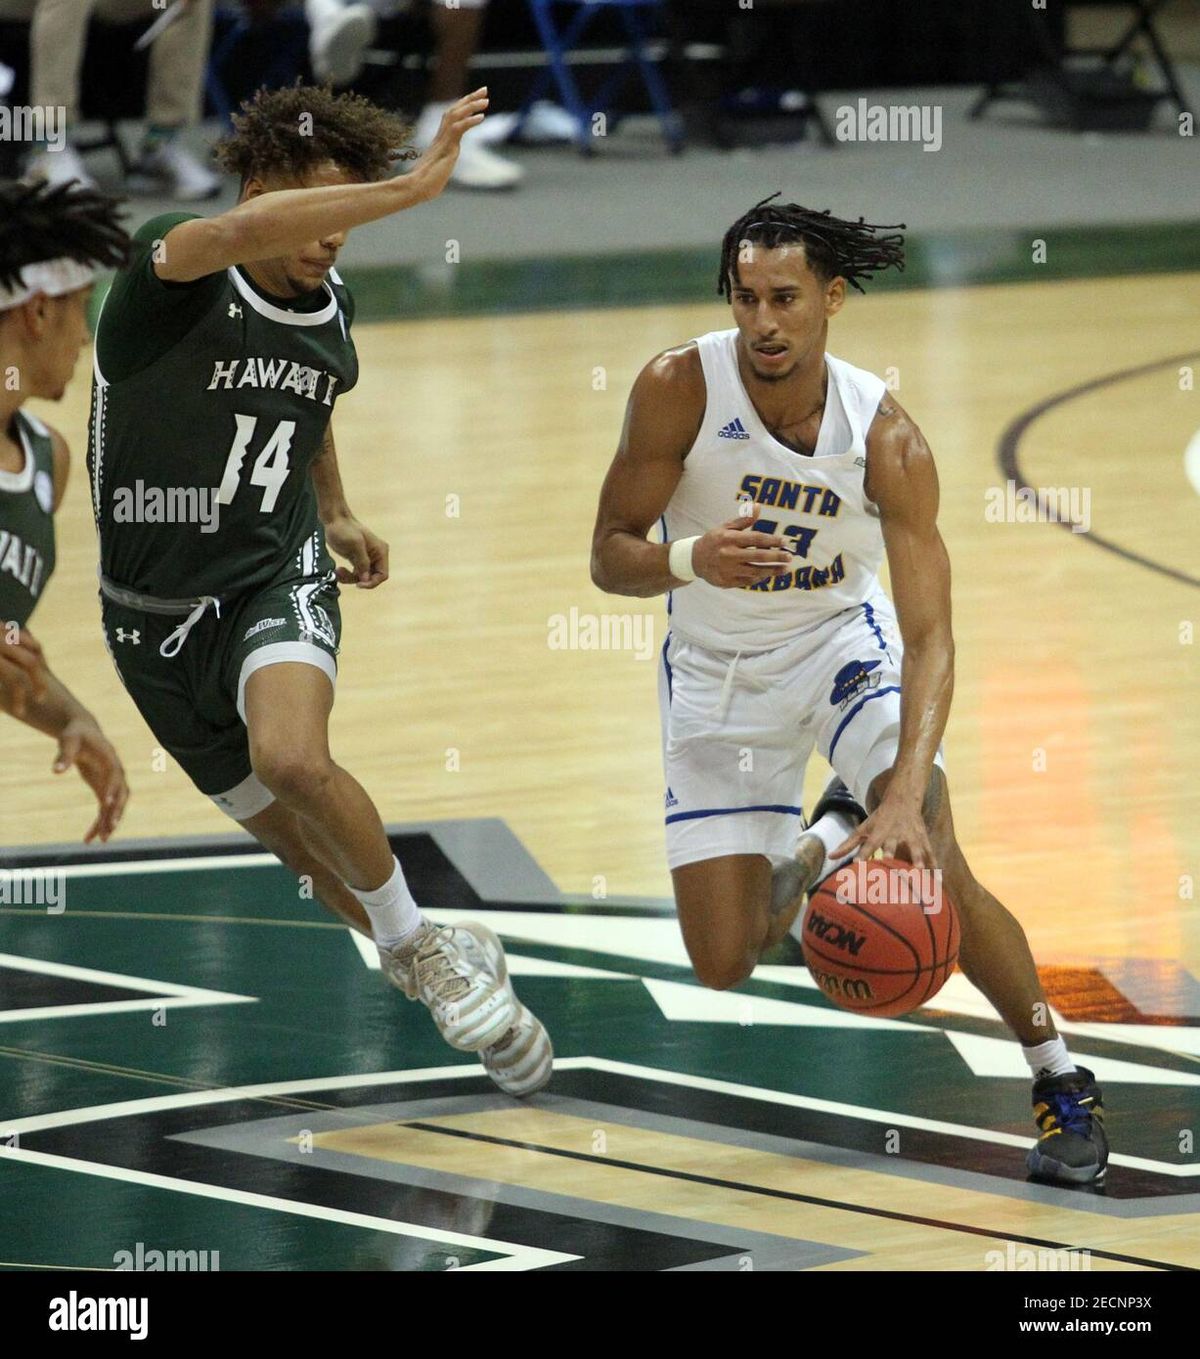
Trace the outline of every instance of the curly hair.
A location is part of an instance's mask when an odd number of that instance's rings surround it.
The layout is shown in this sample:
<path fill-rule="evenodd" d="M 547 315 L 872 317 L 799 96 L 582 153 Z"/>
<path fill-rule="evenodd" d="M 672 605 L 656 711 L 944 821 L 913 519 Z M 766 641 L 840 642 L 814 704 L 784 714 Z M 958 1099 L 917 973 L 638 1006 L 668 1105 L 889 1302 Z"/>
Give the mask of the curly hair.
<path fill-rule="evenodd" d="M 213 155 L 224 169 L 239 176 L 243 184 L 250 178 L 280 175 L 302 179 L 321 165 L 331 161 L 359 181 L 372 182 L 386 178 L 395 162 L 414 158 L 417 153 L 405 147 L 411 129 L 402 119 L 354 93 L 335 94 L 329 86 L 302 85 L 298 79 L 293 85 L 270 90 L 263 88 L 244 102 L 232 119 L 234 131 L 216 144 Z"/>
<path fill-rule="evenodd" d="M 861 293 L 861 279 L 870 280 L 877 271 L 893 267 L 903 272 L 904 264 L 903 236 L 897 233 L 907 226 L 903 223 L 886 226 L 865 223 L 861 217 L 855 222 L 833 217 L 830 212 L 807 209 L 796 204 L 773 204 L 779 192 L 757 204 L 728 229 L 723 242 L 717 291 L 729 300 L 739 279 L 738 264 L 741 247 L 746 241 L 769 249 L 802 242 L 811 270 L 826 282 L 840 276 Z"/>
<path fill-rule="evenodd" d="M 116 268 L 128 262 L 131 240 L 120 224 L 120 201 L 70 181 L 52 186 L 44 181 L 0 180 L 0 287 L 22 287 L 21 269 L 30 265 L 67 256 L 82 264 Z"/>

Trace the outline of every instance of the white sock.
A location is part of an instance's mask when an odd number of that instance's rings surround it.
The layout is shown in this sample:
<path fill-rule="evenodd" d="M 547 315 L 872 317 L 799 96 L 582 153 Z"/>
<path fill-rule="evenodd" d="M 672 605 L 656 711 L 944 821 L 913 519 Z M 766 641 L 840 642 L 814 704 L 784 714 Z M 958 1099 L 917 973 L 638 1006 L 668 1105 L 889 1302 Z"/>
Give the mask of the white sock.
<path fill-rule="evenodd" d="M 393 855 L 394 871 L 385 884 L 379 888 L 369 891 L 351 890 L 363 906 L 370 920 L 373 936 L 378 946 L 391 950 L 415 933 L 426 922 L 409 890 L 400 864 Z"/>
<path fill-rule="evenodd" d="M 846 855 L 836 860 L 830 859 L 831 851 L 845 841 L 854 831 L 859 823 L 843 810 L 834 810 L 824 813 L 818 821 L 804 831 L 801 835 L 815 835 L 821 842 L 825 851 L 825 858 L 816 880 L 818 883 L 824 880 L 827 876 L 852 858 L 853 854 Z"/>
<path fill-rule="evenodd" d="M 1077 1069 L 1069 1056 L 1064 1040 L 1060 1036 L 1034 1046 L 1022 1046 L 1022 1051 L 1035 1079 L 1043 1077 L 1070 1074 Z"/>

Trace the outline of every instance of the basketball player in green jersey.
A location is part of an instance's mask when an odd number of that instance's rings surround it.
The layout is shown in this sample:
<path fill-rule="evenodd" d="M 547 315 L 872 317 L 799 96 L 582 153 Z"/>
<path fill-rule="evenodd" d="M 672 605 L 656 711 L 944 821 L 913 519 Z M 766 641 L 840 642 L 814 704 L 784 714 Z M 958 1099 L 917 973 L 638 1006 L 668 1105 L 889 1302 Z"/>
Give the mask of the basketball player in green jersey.
<path fill-rule="evenodd" d="M 0 180 L 0 432 L 0 708 L 57 741 L 56 773 L 75 767 L 96 795 L 100 809 L 84 840 L 107 840 L 120 820 L 129 793 L 121 762 L 93 716 L 48 668 L 40 646 L 25 628 L 55 567 L 54 514 L 62 500 L 68 475 L 69 451 L 63 436 L 21 408 L 30 397 L 58 400 L 64 395 L 87 333 L 86 311 L 95 268 L 124 262 L 130 239 L 118 224 L 116 201 L 69 184 L 52 187 Z"/>
<path fill-rule="evenodd" d="M 549 1080 L 553 1056 L 546 1030 L 515 997 L 498 938 L 482 924 L 436 929 L 422 916 L 388 843 L 379 814 L 363 787 L 331 758 L 328 740 L 340 629 L 337 581 L 372 590 L 388 579 L 388 546 L 353 516 L 343 495 L 331 423 L 335 402 L 357 382 L 352 299 L 333 266 L 351 228 L 413 208 L 442 192 L 464 134 L 483 120 L 487 91 L 467 95 L 446 113 L 438 137 L 402 177 L 389 177 L 407 128 L 361 97 L 300 85 L 256 94 L 244 107 L 217 153 L 242 182 L 238 206 L 212 219 L 177 213 L 152 219 L 136 235 L 132 265 L 119 275 L 99 315 L 89 461 L 100 544 L 103 627 L 125 686 L 158 740 L 202 791 L 313 887 L 326 906 L 377 943 L 384 972 L 408 997 L 426 1003 L 447 1042 L 478 1054 L 495 1082 L 512 1094 L 527 1094 Z M 351 563 L 335 571 L 327 547 Z"/>

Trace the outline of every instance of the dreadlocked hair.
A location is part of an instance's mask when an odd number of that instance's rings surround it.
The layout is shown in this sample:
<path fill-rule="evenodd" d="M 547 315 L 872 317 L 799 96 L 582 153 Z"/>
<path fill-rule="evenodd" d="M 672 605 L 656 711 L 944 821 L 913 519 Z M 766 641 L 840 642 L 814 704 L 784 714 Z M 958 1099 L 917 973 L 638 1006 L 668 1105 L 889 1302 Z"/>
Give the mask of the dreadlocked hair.
<path fill-rule="evenodd" d="M 218 142 L 213 151 L 218 163 L 243 181 L 277 174 L 302 180 L 324 163 L 333 162 L 358 181 L 372 182 L 387 178 L 395 161 L 413 159 L 418 152 L 404 148 L 411 130 L 403 120 L 360 96 L 349 92 L 335 94 L 329 86 L 305 86 L 297 79 L 293 85 L 275 89 L 262 88 L 232 117 L 233 132 Z"/>
<path fill-rule="evenodd" d="M 21 269 L 45 261 L 66 257 L 82 264 L 118 268 L 128 261 L 131 240 L 119 223 L 120 201 L 70 181 L 53 186 L 42 181 L 0 180 L 0 287 L 22 287 Z"/>
<path fill-rule="evenodd" d="M 907 224 L 870 225 L 861 218 L 854 222 L 833 217 L 829 211 L 819 212 L 794 204 L 774 204 L 779 192 L 758 203 L 725 233 L 717 291 L 729 301 L 738 278 L 739 253 L 746 242 L 770 249 L 802 242 L 809 265 L 825 282 L 840 276 L 861 293 L 861 280 L 870 280 L 877 271 L 893 267 L 904 270 L 903 236 L 899 234 Z"/>

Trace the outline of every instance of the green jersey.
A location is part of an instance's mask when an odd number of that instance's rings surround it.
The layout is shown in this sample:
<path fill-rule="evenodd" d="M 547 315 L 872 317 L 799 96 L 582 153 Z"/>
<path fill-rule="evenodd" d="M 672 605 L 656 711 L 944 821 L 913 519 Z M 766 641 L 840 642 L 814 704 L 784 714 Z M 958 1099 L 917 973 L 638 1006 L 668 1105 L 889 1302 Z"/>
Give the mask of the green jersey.
<path fill-rule="evenodd" d="M 55 566 L 54 495 L 54 475 L 52 440 L 49 429 L 33 415 L 17 410 L 11 430 L 25 451 L 24 467 L 16 473 L 0 469 L 0 625 L 12 623 L 25 626 Z"/>
<path fill-rule="evenodd" d="M 296 575 L 329 569 L 309 468 L 322 446 L 337 397 L 357 382 L 358 364 L 350 332 L 353 309 L 349 293 L 333 271 L 320 291 L 290 300 L 265 295 L 239 267 L 181 285 L 160 280 L 153 268 L 154 245 L 190 215 L 176 213 L 152 219 L 136 233 L 134 258 L 114 283 L 98 319 L 88 459 L 103 575 L 122 587 L 164 599 L 235 595 Z"/>

